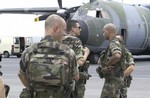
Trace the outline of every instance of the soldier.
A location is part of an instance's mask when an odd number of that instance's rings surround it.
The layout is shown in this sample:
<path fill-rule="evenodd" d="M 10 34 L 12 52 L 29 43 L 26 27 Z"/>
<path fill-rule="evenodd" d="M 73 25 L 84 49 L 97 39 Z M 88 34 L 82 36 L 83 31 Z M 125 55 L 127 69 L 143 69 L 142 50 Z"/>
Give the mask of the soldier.
<path fill-rule="evenodd" d="M 134 64 L 134 59 L 131 52 L 126 48 L 125 53 L 126 63 L 126 67 L 124 73 L 124 84 L 121 88 L 120 90 L 121 94 L 120 93 L 120 98 L 127 98 L 127 87 L 130 87 L 131 82 L 132 78 L 131 73 L 133 72 L 135 63 Z M 124 45 L 123 37 L 120 35 L 115 36 L 120 40 L 120 43 L 121 41 Z"/>
<path fill-rule="evenodd" d="M 2 77 L 2 72 L 0 70 L 0 98 L 6 98 L 5 93 L 5 89 Z M 2 59 L 1 60 L 2 56 L 0 54 L 0 63 Z M 1 70 L 1 66 L 0 64 L 0 68 Z"/>
<path fill-rule="evenodd" d="M 79 21 L 73 20 L 69 20 L 67 23 L 67 33 L 68 35 L 64 37 L 63 43 L 68 44 L 70 47 L 71 48 L 73 49 L 76 55 L 77 62 L 79 66 L 79 69 L 80 77 L 79 81 L 76 81 L 76 88 L 77 98 L 84 98 L 85 88 L 86 81 L 89 77 L 88 70 L 89 64 L 90 63 L 86 61 L 88 56 L 90 52 L 88 48 L 86 47 L 83 48 L 82 43 L 79 38 L 75 37 L 80 35 L 81 28 L 79 23 L 77 22 Z"/>
<path fill-rule="evenodd" d="M 45 22 L 45 34 L 44 38 L 41 42 L 32 45 L 23 52 L 20 62 L 19 78 L 26 88 L 27 89 L 24 89 L 20 96 L 20 98 L 70 98 L 70 96 L 67 92 L 71 93 L 70 92 L 71 90 L 72 80 L 78 80 L 79 78 L 79 74 L 76 61 L 74 52 L 68 47 L 64 44 L 60 44 L 63 38 L 66 27 L 66 23 L 65 23 L 64 19 L 57 15 L 53 14 L 48 17 Z M 59 73 L 64 73 L 62 74 Z"/>
<path fill-rule="evenodd" d="M 0 98 L 6 98 L 5 93 L 5 89 L 2 78 L 0 75 Z"/>
<path fill-rule="evenodd" d="M 0 77 L 0 98 L 6 98 L 5 94 L 5 90 L 4 86 L 1 75 Z"/>
<path fill-rule="evenodd" d="M 110 23 L 109 23 L 104 26 L 103 31 L 104 32 L 103 34 L 105 39 L 110 41 L 110 43 L 108 47 L 103 54 L 103 58 L 101 60 L 101 66 L 103 66 L 99 70 L 102 74 L 103 78 L 105 78 L 105 80 L 104 84 L 100 98 L 119 98 L 120 96 L 120 88 L 123 84 L 124 79 L 123 76 L 124 69 L 123 69 L 125 65 L 124 51 L 125 51 L 123 46 L 119 41 L 117 37 L 116 39 L 116 26 L 114 24 Z"/>

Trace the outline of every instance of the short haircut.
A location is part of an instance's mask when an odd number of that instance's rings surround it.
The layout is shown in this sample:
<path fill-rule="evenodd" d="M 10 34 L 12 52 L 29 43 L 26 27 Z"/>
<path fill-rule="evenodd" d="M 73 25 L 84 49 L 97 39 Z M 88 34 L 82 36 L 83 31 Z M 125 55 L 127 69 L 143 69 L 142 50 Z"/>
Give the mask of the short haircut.
<path fill-rule="evenodd" d="M 117 29 L 115 25 L 111 23 L 109 23 L 105 25 L 104 28 L 114 33 L 116 33 L 116 29 Z"/>
<path fill-rule="evenodd" d="M 68 33 L 70 31 L 72 27 L 76 27 L 76 23 L 80 23 L 78 21 L 74 20 L 68 20 L 67 23 L 67 28 L 66 29 Z"/>
<path fill-rule="evenodd" d="M 45 28 L 55 26 L 53 25 L 57 22 L 58 25 L 61 25 L 62 23 L 62 17 L 59 16 L 55 14 L 50 15 L 46 20 L 45 23 Z"/>

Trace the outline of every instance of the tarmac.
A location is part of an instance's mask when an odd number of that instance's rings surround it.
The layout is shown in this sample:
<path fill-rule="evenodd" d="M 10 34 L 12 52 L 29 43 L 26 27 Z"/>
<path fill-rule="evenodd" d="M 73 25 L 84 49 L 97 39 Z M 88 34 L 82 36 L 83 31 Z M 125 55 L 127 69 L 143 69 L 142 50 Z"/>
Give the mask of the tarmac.
<path fill-rule="evenodd" d="M 150 60 L 148 59 L 149 60 L 145 59 L 147 60 L 139 60 L 135 61 L 135 69 L 133 73 L 132 72 L 133 78 L 133 80 L 130 88 L 128 88 L 128 98 L 150 98 Z M 19 98 L 19 95 L 22 90 L 24 87 L 20 81 L 17 75 L 17 74 L 19 70 L 19 60 L 21 59 L 14 57 L 10 57 L 12 58 L 2 58 L 2 62 L 0 62 L 0 65 L 2 65 L 2 69 L 1 70 L 3 73 L 3 78 L 4 82 L 10 86 L 10 90 L 8 98 Z M 91 64 L 89 69 L 89 73 L 93 76 L 87 81 L 86 86 L 85 98 L 100 98 L 101 91 L 104 83 L 104 79 L 100 79 L 98 75 L 95 71 L 98 65 L 93 65 Z"/>

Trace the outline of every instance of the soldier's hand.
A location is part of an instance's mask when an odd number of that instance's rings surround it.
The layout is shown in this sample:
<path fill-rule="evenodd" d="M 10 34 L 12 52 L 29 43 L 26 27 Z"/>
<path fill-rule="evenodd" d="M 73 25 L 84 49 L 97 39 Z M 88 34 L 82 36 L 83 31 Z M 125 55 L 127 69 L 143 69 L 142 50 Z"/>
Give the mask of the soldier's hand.
<path fill-rule="evenodd" d="M 89 78 L 93 76 L 89 74 L 88 75 Z"/>
<path fill-rule="evenodd" d="M 83 48 L 84 53 L 85 53 L 89 54 L 90 52 L 90 50 L 86 47 Z"/>
<path fill-rule="evenodd" d="M 92 77 L 89 73 L 87 79 L 88 81 L 90 77 Z"/>
<path fill-rule="evenodd" d="M 99 71 L 103 68 L 99 66 L 99 67 L 96 68 L 96 71 L 99 75 Z"/>
<path fill-rule="evenodd" d="M 107 72 L 107 71 L 111 71 L 114 67 L 115 66 L 105 66 L 104 68 L 103 66 L 101 70 Z"/>

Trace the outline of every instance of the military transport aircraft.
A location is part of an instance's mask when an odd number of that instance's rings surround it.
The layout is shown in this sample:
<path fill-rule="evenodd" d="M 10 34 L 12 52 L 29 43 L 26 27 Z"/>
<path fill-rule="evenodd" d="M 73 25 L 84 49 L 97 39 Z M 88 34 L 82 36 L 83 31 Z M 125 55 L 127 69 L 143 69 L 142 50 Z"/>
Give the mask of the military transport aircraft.
<path fill-rule="evenodd" d="M 69 19 L 73 19 L 78 20 L 81 26 L 82 32 L 81 30 L 81 34 L 79 37 L 82 41 L 84 45 L 88 47 L 91 51 L 89 58 L 90 62 L 95 64 L 98 59 L 98 56 L 101 51 L 106 48 L 109 42 L 104 40 L 102 32 L 103 26 L 108 23 L 114 23 L 117 27 L 118 33 L 124 36 L 125 42 L 126 47 L 131 50 L 132 53 L 137 55 L 144 54 L 150 54 L 150 5 L 133 5 L 125 4 L 113 1 L 91 0 L 87 3 L 82 6 L 78 6 L 70 8 L 64 8 L 62 5 L 62 0 L 58 0 L 59 8 L 33 8 L 29 9 L 25 8 L 18 9 L 20 8 L 12 9 L 0 9 L 0 13 L 11 13 L 38 14 L 43 14 L 35 19 L 35 21 L 40 21 L 45 20 L 48 16 L 49 15 L 55 13 L 63 17 L 67 20 Z"/>

